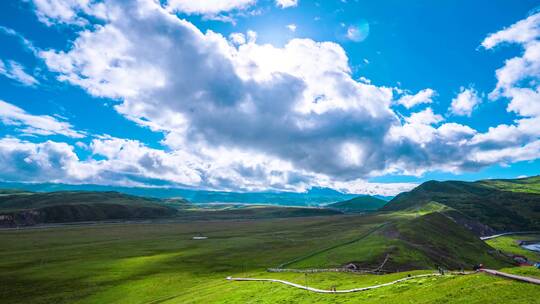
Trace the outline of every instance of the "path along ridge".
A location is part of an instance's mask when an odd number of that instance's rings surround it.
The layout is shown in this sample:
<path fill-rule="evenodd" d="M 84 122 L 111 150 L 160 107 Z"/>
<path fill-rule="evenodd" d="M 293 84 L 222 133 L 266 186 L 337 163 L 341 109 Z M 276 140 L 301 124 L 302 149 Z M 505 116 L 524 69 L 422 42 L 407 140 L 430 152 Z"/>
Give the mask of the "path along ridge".
<path fill-rule="evenodd" d="M 343 290 L 327 290 L 315 288 L 298 284 L 283 280 L 275 279 L 253 278 L 239 278 L 227 277 L 227 280 L 232 281 L 247 281 L 270 282 L 279 283 L 305 290 L 318 293 L 335 294 L 359 292 L 388 286 L 413 279 L 437 276 L 443 276 L 439 273 L 434 273 L 430 274 L 424 274 L 407 277 L 390 282 L 372 286 Z M 489 269 L 482 269 L 478 271 L 489 274 L 523 282 L 540 285 L 540 279 L 515 275 Z M 477 272 L 465 272 L 461 273 L 453 273 L 459 275 L 466 275 L 475 273 Z"/>
<path fill-rule="evenodd" d="M 239 278 L 227 277 L 227 280 L 232 281 L 249 281 L 272 282 L 279 283 L 291 286 L 297 288 L 302 289 L 313 292 L 320 293 L 336 294 L 343 293 L 350 293 L 364 291 L 378 288 L 391 285 L 405 281 L 417 278 L 426 277 L 439 276 L 442 274 L 436 273 L 432 274 L 426 274 L 413 276 L 382 284 L 371 286 L 359 288 L 350 289 L 346 290 L 327 290 L 310 287 L 282 280 L 274 279 L 268 279 L 246 278 Z"/>

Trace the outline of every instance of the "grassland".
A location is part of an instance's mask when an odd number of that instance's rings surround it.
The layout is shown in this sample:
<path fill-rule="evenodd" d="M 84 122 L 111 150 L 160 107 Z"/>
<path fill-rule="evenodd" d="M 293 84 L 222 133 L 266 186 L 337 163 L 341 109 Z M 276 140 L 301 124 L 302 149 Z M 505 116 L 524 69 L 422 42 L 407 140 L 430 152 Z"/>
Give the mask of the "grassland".
<path fill-rule="evenodd" d="M 525 249 L 518 244 L 519 241 L 540 241 L 540 235 L 509 235 L 492 239 L 485 241 L 492 247 L 512 255 L 521 255 L 527 257 L 530 261 L 539 262 L 540 260 L 540 253 Z"/>
<path fill-rule="evenodd" d="M 540 194 L 540 176 L 534 176 L 532 177 L 523 178 L 515 179 L 499 179 L 485 180 L 477 182 L 477 183 L 500 190 L 506 191 L 515 192 L 531 193 Z"/>
<path fill-rule="evenodd" d="M 481 274 L 438 278 L 425 278 L 366 292 L 342 295 L 327 295 L 315 294 L 272 283 L 227 282 L 225 276 L 278 278 L 304 284 L 307 275 L 295 273 L 267 273 L 265 269 L 308 254 L 353 241 L 381 224 L 397 219 L 389 215 L 376 214 L 368 216 L 340 216 L 234 221 L 191 221 L 162 224 L 125 224 L 0 231 L 0 299 L 6 303 L 356 303 L 360 302 L 375 303 L 537 303 L 540 298 L 540 289 L 536 286 L 510 281 Z M 432 271 L 424 270 L 378 276 L 341 273 L 307 274 L 308 285 L 321 288 L 335 287 L 339 289 L 366 286 L 392 281 L 407 275 Z M 199 241 L 191 240 L 194 235 L 209 236 L 207 240 Z M 411 215 L 400 215 L 396 218 L 407 218 Z"/>
<path fill-rule="evenodd" d="M 400 271 L 416 269 L 433 269 L 440 266 L 452 269 L 470 268 L 480 261 L 486 265 L 497 268 L 507 266 L 511 262 L 481 241 L 465 228 L 455 223 L 441 213 L 435 212 L 422 215 L 423 211 L 417 215 L 409 214 L 410 219 L 402 214 L 398 219 L 393 215 L 387 215 L 387 224 L 380 226 L 361 236 L 358 240 L 351 242 L 310 255 L 286 266 L 293 268 L 322 268 L 326 266 L 337 267 L 351 262 L 361 268 L 375 269 L 384 262 L 386 270 L 395 271 Z"/>

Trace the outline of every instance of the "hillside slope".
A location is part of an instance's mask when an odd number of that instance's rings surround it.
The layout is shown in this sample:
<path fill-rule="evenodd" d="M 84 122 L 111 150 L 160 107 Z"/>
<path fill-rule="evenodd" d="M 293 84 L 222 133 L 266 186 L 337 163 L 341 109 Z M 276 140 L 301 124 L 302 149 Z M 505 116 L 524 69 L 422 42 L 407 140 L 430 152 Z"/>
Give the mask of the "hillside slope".
<path fill-rule="evenodd" d="M 340 210 L 346 212 L 355 212 L 374 211 L 379 209 L 383 207 L 387 204 L 387 201 L 371 196 L 360 196 L 349 200 L 333 203 L 326 206 L 327 208 L 331 208 Z"/>
<path fill-rule="evenodd" d="M 432 212 L 422 215 L 393 216 L 386 225 L 380 227 L 357 241 L 344 244 L 312 255 L 287 266 L 287 268 L 320 268 L 341 267 L 352 263 L 361 269 L 376 269 L 382 266 L 382 270 L 391 272 L 418 269 L 432 269 L 441 266 L 451 269 L 470 269 L 474 265 L 480 263 L 497 268 L 511 265 L 511 261 L 483 242 L 471 232 L 441 212 Z"/>
<path fill-rule="evenodd" d="M 446 206 L 454 210 L 453 214 L 459 222 L 471 220 L 489 226 L 494 231 L 505 231 L 536 230 L 540 229 L 540 194 L 537 190 L 540 186 L 540 178 L 533 177 L 516 180 L 486 180 L 474 182 L 448 181 L 443 182 L 431 181 L 422 184 L 411 191 L 399 194 L 384 207 L 382 211 L 397 211 L 418 208 L 431 202 L 435 202 Z"/>
<path fill-rule="evenodd" d="M 0 195 L 0 227 L 8 227 L 27 226 L 46 223 L 62 223 L 92 221 L 148 219 L 171 217 L 181 220 L 251 219 L 306 217 L 317 216 L 329 216 L 343 214 L 339 210 L 323 208 L 295 207 L 243 204 L 193 204 L 186 200 L 180 198 L 174 199 L 165 199 L 149 198 L 129 195 L 116 192 L 82 191 L 63 191 L 43 193 L 23 192 L 16 190 L 1 190 Z"/>
<path fill-rule="evenodd" d="M 171 206 L 175 204 L 179 206 L 186 202 L 182 201 L 164 201 L 127 195 L 115 192 L 71 192 L 65 191 L 45 193 L 37 193 L 10 191 L 5 191 L 5 194 L 0 196 L 0 226 L 20 226 L 33 225 L 39 223 L 52 223 L 122 219 L 134 219 L 168 217 L 176 215 L 177 209 Z"/>

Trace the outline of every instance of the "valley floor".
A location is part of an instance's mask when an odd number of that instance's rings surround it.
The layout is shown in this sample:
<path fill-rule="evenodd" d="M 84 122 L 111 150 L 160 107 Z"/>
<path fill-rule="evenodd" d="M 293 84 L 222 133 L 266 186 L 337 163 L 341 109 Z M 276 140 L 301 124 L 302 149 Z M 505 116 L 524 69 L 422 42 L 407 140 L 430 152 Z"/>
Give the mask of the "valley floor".
<path fill-rule="evenodd" d="M 339 244 L 349 243 L 391 219 L 384 215 L 342 216 L 234 221 L 204 221 L 180 223 L 144 224 L 140 223 L 49 228 L 45 229 L 0 231 L 0 300 L 5 303 L 323 303 L 540 303 L 540 286 L 513 281 L 480 273 L 462 276 L 423 277 L 372 290 L 349 294 L 317 294 L 271 282 L 234 282 L 226 280 L 226 276 L 275 278 L 322 289 L 350 289 L 386 283 L 412 275 L 432 273 L 430 269 L 407 271 L 383 275 L 364 275 L 349 273 L 268 273 L 266 269 L 313 253 L 324 252 L 324 259 L 315 254 L 315 262 L 334 260 L 350 254 L 350 247 Z M 503 268 L 507 272 L 530 276 L 538 276 L 540 272 L 532 267 Z M 362 243 L 365 255 L 377 251 L 378 238 Z M 193 236 L 206 236 L 206 240 L 193 240 Z M 346 249 L 338 251 L 326 250 L 333 247 Z M 296 264 L 310 262 L 311 258 Z"/>

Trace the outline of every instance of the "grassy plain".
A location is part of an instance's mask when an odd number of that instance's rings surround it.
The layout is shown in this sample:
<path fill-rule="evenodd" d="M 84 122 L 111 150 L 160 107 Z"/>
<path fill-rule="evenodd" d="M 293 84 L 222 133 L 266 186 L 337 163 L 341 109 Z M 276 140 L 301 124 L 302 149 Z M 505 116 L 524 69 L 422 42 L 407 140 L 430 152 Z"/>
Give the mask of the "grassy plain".
<path fill-rule="evenodd" d="M 265 269 L 331 247 L 350 242 L 381 224 L 392 219 L 389 215 L 374 215 L 365 216 L 332 216 L 303 218 L 213 221 L 195 221 L 160 224 L 123 224 L 0 231 L 0 299 L 5 303 L 359 303 L 536 303 L 540 302 L 540 287 L 506 280 L 481 274 L 418 279 L 370 291 L 351 294 L 333 295 L 316 294 L 273 283 L 245 282 L 230 282 L 225 280 L 226 276 L 276 278 L 304 284 L 307 275 L 296 273 L 267 273 Z M 407 275 L 427 272 L 431 269 L 377 276 L 340 273 L 307 274 L 308 285 L 321 288 L 335 287 L 341 289 L 366 286 L 392 281 Z M 197 235 L 209 236 L 208 240 L 196 241 L 191 238 Z"/>

